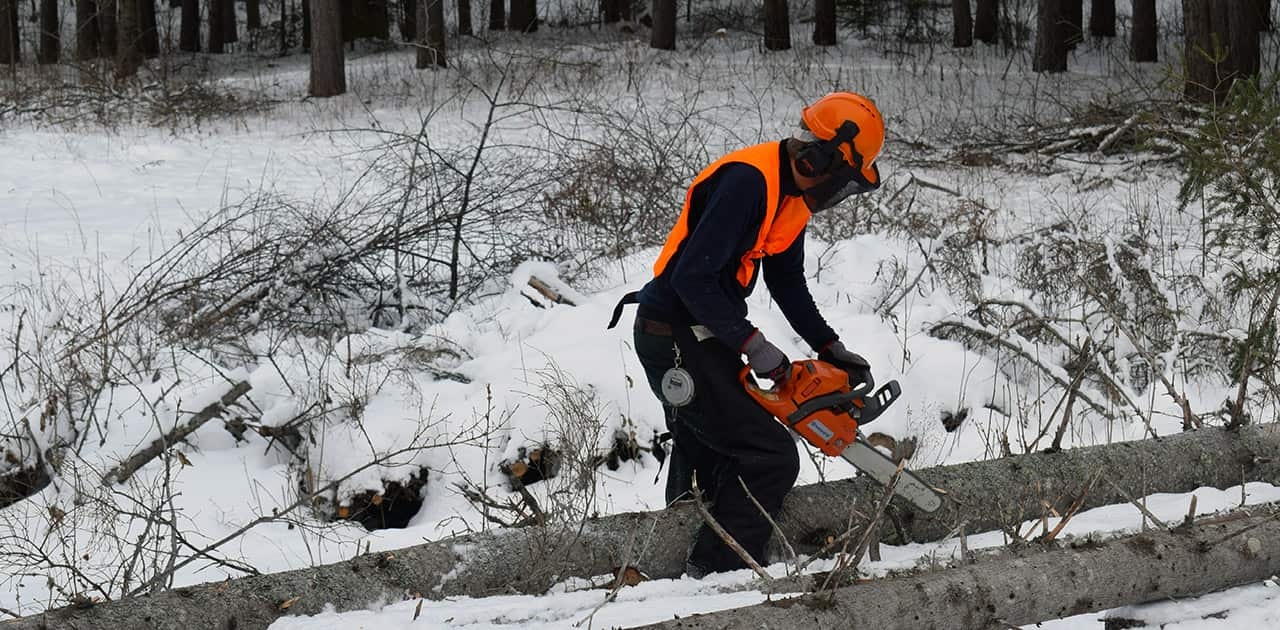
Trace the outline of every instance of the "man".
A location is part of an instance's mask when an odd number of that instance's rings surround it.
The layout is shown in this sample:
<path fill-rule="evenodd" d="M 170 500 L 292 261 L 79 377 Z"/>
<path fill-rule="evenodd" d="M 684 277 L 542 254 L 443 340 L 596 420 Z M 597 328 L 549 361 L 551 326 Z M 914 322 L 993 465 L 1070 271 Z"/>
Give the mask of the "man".
<path fill-rule="evenodd" d="M 670 457 L 666 497 L 669 502 L 687 496 L 694 483 L 711 504 L 710 513 L 750 556 L 763 564 L 771 527 L 751 499 L 775 516 L 799 474 L 799 455 L 788 430 L 748 396 L 739 380 L 743 353 L 755 374 L 779 384 L 787 378 L 792 362 L 747 319 L 746 297 L 752 292 L 760 267 L 769 291 L 793 329 L 826 361 L 849 371 L 855 385 L 870 373 L 867 361 L 846 349 L 818 311 L 806 283 L 803 265 L 804 228 L 812 212 L 824 211 L 850 195 L 876 190 L 881 181 L 875 162 L 883 146 L 884 126 L 880 113 L 868 98 L 848 92 L 835 92 L 802 109 L 802 128 L 797 137 L 734 151 L 703 170 L 689 187 L 683 209 L 654 267 L 654 278 L 637 294 L 628 295 L 613 314 L 615 323 L 623 303 L 639 302 L 634 332 L 635 347 L 654 393 L 663 401 L 674 443 Z M 697 534 L 685 568 L 693 576 L 746 567 L 745 563 L 705 524 Z"/>

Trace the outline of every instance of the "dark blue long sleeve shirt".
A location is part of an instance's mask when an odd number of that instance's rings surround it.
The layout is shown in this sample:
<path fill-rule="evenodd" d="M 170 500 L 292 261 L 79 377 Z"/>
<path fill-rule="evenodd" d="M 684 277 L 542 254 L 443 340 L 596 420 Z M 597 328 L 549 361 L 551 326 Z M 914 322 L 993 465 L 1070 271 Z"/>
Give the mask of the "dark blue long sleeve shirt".
<path fill-rule="evenodd" d="M 735 279 L 742 255 L 754 246 L 764 217 L 767 194 L 765 178 L 754 166 L 742 163 L 729 163 L 694 188 L 689 215 L 690 232 L 662 274 L 652 279 L 639 294 L 639 316 L 680 325 L 699 323 L 705 326 L 723 342 L 733 348 L 740 349 L 755 329 L 747 318 L 746 298 L 754 289 L 756 276 L 744 287 Z M 814 349 L 819 349 L 837 337 L 818 310 L 807 285 L 804 273 L 804 231 L 784 252 L 762 258 L 756 269 L 762 269 L 766 286 L 794 330 Z M 779 149 L 783 159 L 780 177 L 781 195 L 800 195 L 789 167 L 790 162 L 780 142 Z"/>

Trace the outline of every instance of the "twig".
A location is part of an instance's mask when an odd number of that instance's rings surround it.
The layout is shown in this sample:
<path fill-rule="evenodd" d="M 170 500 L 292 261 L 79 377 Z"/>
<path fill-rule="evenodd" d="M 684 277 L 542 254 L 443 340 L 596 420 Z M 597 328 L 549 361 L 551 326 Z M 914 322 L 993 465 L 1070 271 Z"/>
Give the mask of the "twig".
<path fill-rule="evenodd" d="M 1052 531 L 1047 531 L 1040 539 L 1040 543 L 1048 543 L 1053 541 L 1065 526 L 1081 508 L 1084 500 L 1088 494 L 1096 480 L 1101 476 L 1101 470 L 1099 470 L 1089 479 L 1066 513 Z"/>
<path fill-rule="evenodd" d="M 885 490 L 878 503 L 871 519 L 864 528 L 860 539 L 852 556 L 845 555 L 846 548 L 841 551 L 841 558 L 836 567 L 828 573 L 818 591 L 825 591 L 837 574 L 848 568 L 855 568 L 869 545 L 871 536 L 875 533 L 889 503 L 895 494 L 896 486 L 905 467 L 905 460 L 900 460 L 895 473 L 886 486 Z M 845 559 L 852 557 L 849 565 L 844 565 Z"/>
<path fill-rule="evenodd" d="M 1280 519 L 1280 511 L 1269 517 L 1241 529 L 1235 532 L 1228 534 L 1209 542 L 1203 542 L 1199 545 L 1201 549 L 1208 549 L 1237 536 L 1241 535 L 1251 530 L 1263 525 Z"/>
<path fill-rule="evenodd" d="M 767 581 L 774 580 L 741 546 L 714 518 L 707 509 L 702 500 L 702 494 L 700 488 L 694 487 L 692 491 L 695 505 L 704 521 L 721 540 L 751 568 L 762 578 Z"/>
<path fill-rule="evenodd" d="M 1161 528 L 1165 529 L 1169 529 L 1168 525 L 1149 511 L 1147 508 L 1137 501 L 1126 491 L 1112 480 L 1108 477 L 1107 482 L 1127 500 L 1133 505 L 1138 508 L 1143 515 Z"/>

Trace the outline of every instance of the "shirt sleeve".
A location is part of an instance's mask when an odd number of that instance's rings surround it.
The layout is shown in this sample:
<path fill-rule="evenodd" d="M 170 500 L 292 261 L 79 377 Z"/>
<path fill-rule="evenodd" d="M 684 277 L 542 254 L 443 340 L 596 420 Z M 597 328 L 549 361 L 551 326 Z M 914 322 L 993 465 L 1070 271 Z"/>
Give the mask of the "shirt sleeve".
<path fill-rule="evenodd" d="M 741 299 L 730 295 L 722 283 L 726 268 L 737 269 L 743 252 L 742 245 L 746 237 L 757 232 L 764 216 L 764 207 L 767 195 L 764 177 L 754 166 L 734 163 L 725 166 L 720 170 L 704 205 L 702 216 L 682 247 L 683 251 L 672 273 L 671 280 L 672 287 L 696 321 L 710 329 L 715 336 L 732 348 L 740 349 L 754 331 L 754 327 L 741 311 Z"/>
<path fill-rule="evenodd" d="M 820 313 L 808 287 L 804 271 L 804 230 L 787 250 L 763 259 L 763 277 L 771 295 L 794 330 L 817 352 L 838 337 Z"/>

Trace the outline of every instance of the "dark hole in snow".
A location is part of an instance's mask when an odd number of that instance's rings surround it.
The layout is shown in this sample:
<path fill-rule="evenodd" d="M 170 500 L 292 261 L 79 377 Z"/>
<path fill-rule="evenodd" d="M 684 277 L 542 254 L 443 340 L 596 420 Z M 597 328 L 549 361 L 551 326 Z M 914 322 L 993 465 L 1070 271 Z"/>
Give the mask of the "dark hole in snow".
<path fill-rule="evenodd" d="M 967 417 L 969 413 L 969 408 L 962 408 L 955 412 L 947 411 L 943 411 L 941 415 L 941 420 L 946 432 L 953 432 L 958 429 L 963 422 Z"/>
<path fill-rule="evenodd" d="M 1104 626 L 1104 630 L 1126 630 L 1132 628 L 1139 628 L 1144 627 L 1148 624 L 1145 621 L 1136 619 L 1119 617 L 1108 617 L 1103 620 Z"/>
<path fill-rule="evenodd" d="M 428 469 L 422 468 L 405 483 L 395 482 L 385 482 L 383 491 L 379 493 L 369 491 L 353 496 L 347 505 L 339 506 L 336 511 L 336 518 L 358 522 L 368 530 L 395 528 L 405 528 L 423 505 L 422 490 L 428 478 Z"/>
<path fill-rule="evenodd" d="M 510 478 L 511 486 L 513 490 L 547 479 L 554 477 L 558 474 L 562 457 L 559 452 L 544 445 L 527 450 L 523 447 L 518 448 L 516 460 L 501 463 L 498 468 Z"/>
<path fill-rule="evenodd" d="M 4 507 L 22 500 L 40 491 L 50 482 L 45 466 L 37 465 L 29 468 L 22 468 L 14 472 L 0 475 L 0 507 Z"/>

